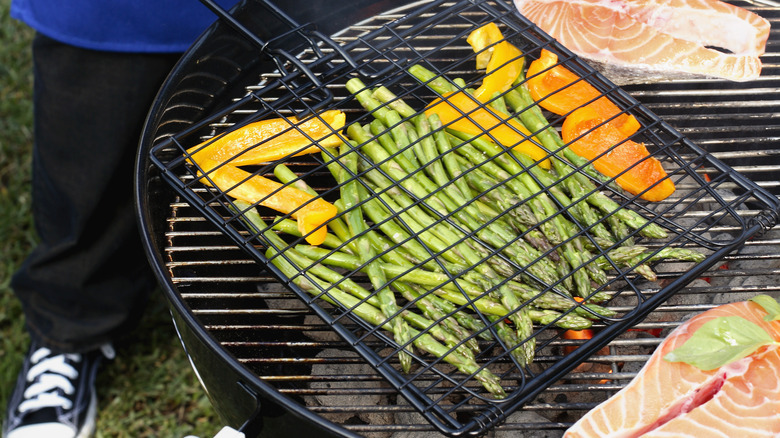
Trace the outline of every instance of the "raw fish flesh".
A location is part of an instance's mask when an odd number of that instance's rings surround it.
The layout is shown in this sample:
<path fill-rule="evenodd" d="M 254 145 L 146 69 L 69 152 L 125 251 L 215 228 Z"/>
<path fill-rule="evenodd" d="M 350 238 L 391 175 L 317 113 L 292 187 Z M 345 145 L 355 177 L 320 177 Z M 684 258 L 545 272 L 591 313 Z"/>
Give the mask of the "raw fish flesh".
<path fill-rule="evenodd" d="M 776 437 L 780 435 L 780 348 L 774 344 L 762 347 L 749 356 L 709 371 L 704 371 L 687 363 L 665 361 L 663 356 L 680 346 L 704 323 L 723 316 L 739 316 L 761 327 L 776 341 L 780 341 L 780 321 L 763 321 L 767 311 L 751 300 L 720 306 L 695 316 L 673 331 L 660 345 L 636 377 L 623 389 L 585 415 L 566 432 L 563 438 L 608 437 L 708 437 Z"/>
<path fill-rule="evenodd" d="M 736 54 L 750 54 L 759 56 L 763 54 L 769 34 L 770 26 L 767 20 L 747 10 L 721 1 L 703 0 L 621 0 L 627 8 L 627 13 L 639 21 L 678 38 L 708 46 L 720 47 Z"/>
<path fill-rule="evenodd" d="M 770 27 L 768 21 L 745 9 L 715 0 L 513 0 L 519 12 L 576 54 L 592 63 L 619 85 L 638 82 L 649 82 L 679 77 L 712 77 L 738 81 L 749 81 L 759 77 L 762 65 L 759 55 L 763 54 Z"/>

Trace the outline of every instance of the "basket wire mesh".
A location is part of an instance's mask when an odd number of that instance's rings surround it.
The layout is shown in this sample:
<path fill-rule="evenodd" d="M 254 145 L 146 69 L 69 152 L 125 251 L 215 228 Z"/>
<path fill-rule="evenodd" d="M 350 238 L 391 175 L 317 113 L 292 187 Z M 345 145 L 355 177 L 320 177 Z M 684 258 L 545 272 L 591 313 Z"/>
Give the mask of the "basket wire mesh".
<path fill-rule="evenodd" d="M 151 159 L 178 193 L 304 301 L 440 431 L 451 436 L 478 435 L 489 429 L 640 320 L 683 286 L 754 235 L 775 225 L 779 200 L 700 149 L 502 2 L 476 1 L 422 2 L 410 12 L 342 47 L 302 25 L 290 33 L 302 36 L 291 61 L 286 50 L 267 50 L 267 44 L 249 36 L 280 67 L 274 80 L 253 87 L 217 114 L 151 148 Z M 408 73 L 412 65 L 424 66 L 436 79 L 449 78 L 458 92 L 478 87 L 485 75 L 474 67 L 476 54 L 466 42 L 469 33 L 488 23 L 497 23 L 504 37 L 522 52 L 527 64 L 549 49 L 562 64 L 638 120 L 641 127 L 630 139 L 644 144 L 678 189 L 662 202 L 648 202 L 617 187 L 615 180 L 593 172 L 593 160 L 575 163 L 563 157 L 565 146 L 552 150 L 537 142 L 550 159 L 566 163 L 550 171 L 498 145 L 502 140 L 490 131 L 481 150 L 472 140 L 459 139 L 446 126 L 433 128 L 396 149 L 388 140 L 396 129 L 416 126 L 417 115 L 399 117 L 397 124 L 369 129 L 381 111 L 401 101 L 419 112 L 438 97 L 429 83 Z M 308 122 L 330 122 L 322 114 L 336 110 L 346 115 L 346 128 L 331 134 L 341 145 L 308 153 L 311 143 L 270 162 L 241 162 L 252 152 L 296 133 L 315 144 L 323 140 L 306 128 Z M 196 156 L 222 137 L 269 118 L 283 120 L 282 128 L 219 162 L 205 164 Z M 653 266 L 675 249 L 694 257 L 690 270 L 652 295 L 642 293 L 636 282 L 653 274 Z M 336 208 L 324 241 L 311 245 L 317 231 L 304 231 L 296 221 L 323 202 Z M 590 328 L 595 336 L 574 350 L 551 346 L 569 331 Z M 394 94 L 376 109 L 367 110 L 354 95 L 381 87 Z M 310 194 L 284 212 L 267 207 L 292 189 Z M 249 202 L 237 200 L 239 191 L 259 180 L 270 184 L 264 195 Z M 565 118 L 543 111 L 549 125 L 521 136 L 530 142 L 550 126 L 557 134 Z M 766 213 L 747 219 L 739 214 L 745 204 Z M 727 236 L 709 230 L 725 223 L 740 230 Z M 485 103 L 461 113 L 458 118 L 473 121 Z M 438 138 L 449 138 L 451 150 L 427 147 Z M 640 222 L 631 229 L 620 223 L 626 213 Z M 473 415 L 452 414 L 464 406 L 473 406 Z M 545 350 L 548 360 L 533 361 L 534 352 Z M 583 181 L 581 190 L 568 187 L 565 180 Z M 228 184 L 222 178 L 226 168 L 236 172 Z M 350 80 L 365 87 L 348 91 L 345 85 Z M 691 216 L 702 205 L 719 206 Z M 584 208 L 596 213 L 595 219 L 585 220 Z M 608 204 L 598 211 L 597 200 Z"/>

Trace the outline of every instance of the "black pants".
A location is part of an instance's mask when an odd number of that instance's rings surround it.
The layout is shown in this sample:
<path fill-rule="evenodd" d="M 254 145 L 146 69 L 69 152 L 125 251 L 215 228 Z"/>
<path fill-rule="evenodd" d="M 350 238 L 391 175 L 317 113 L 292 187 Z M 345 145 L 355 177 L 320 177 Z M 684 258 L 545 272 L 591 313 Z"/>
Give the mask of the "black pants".
<path fill-rule="evenodd" d="M 42 345 L 61 351 L 84 351 L 114 339 L 137 322 L 149 293 L 153 289 L 154 279 L 141 246 L 133 206 L 133 171 L 135 155 L 144 121 L 158 89 L 180 54 L 126 54 L 84 50 L 60 43 L 39 34 L 33 42 L 34 84 L 33 214 L 40 242 L 12 279 L 12 287 L 22 303 L 31 337 Z"/>

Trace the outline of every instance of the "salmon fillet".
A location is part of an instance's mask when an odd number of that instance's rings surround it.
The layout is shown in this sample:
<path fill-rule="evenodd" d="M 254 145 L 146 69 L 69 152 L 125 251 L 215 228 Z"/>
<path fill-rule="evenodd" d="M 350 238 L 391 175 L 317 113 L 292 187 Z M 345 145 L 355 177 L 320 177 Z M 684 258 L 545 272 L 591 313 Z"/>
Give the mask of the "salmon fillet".
<path fill-rule="evenodd" d="M 664 33 L 705 46 L 721 47 L 734 53 L 760 56 L 764 53 L 771 26 L 767 20 L 745 9 L 721 1 L 707 0 L 621 0 L 627 9 L 628 15 Z"/>
<path fill-rule="evenodd" d="M 663 356 L 680 346 L 704 323 L 720 316 L 739 316 L 764 328 L 776 342 L 780 339 L 780 322 L 762 320 L 766 313 L 761 306 L 753 302 L 745 301 L 720 306 L 696 316 L 673 331 L 660 345 L 640 372 L 626 387 L 585 415 L 565 433 L 564 438 L 653 437 L 777 437 L 780 432 L 780 349 L 774 345 L 760 349 L 752 355 L 711 371 L 705 371 L 688 364 L 663 360 Z"/>
<path fill-rule="evenodd" d="M 747 81 L 759 77 L 762 65 L 759 56 L 763 53 L 769 33 L 768 21 L 744 9 L 712 0 L 513 0 L 519 12 L 573 52 L 585 59 L 625 69 L 633 69 L 652 77 L 664 72 L 680 72 L 691 75 L 721 78 L 736 81 Z M 731 53 L 709 47 L 721 47 Z"/>

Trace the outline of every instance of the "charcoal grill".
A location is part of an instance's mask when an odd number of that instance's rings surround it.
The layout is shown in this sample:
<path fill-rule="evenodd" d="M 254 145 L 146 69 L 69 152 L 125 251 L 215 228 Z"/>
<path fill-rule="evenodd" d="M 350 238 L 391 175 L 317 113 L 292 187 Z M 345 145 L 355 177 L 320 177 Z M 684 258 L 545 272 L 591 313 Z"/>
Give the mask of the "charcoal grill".
<path fill-rule="evenodd" d="M 371 54 L 371 41 L 391 41 L 444 8 L 463 7 L 463 3 L 416 3 L 383 13 L 406 2 L 363 2 L 342 10 L 284 13 L 264 3 L 245 2 L 214 25 L 185 56 L 166 83 L 145 129 L 138 160 L 138 201 L 142 227 L 151 261 L 171 302 L 173 318 L 194 367 L 222 419 L 252 436 L 296 432 L 338 436 L 385 436 L 447 432 L 454 435 L 522 429 L 529 436 L 558 436 L 572 421 L 625 384 L 647 358 L 664 333 L 692 313 L 759 293 L 776 293 L 779 250 L 775 233 L 769 230 L 775 222 L 778 185 L 777 115 L 778 83 L 775 40 L 770 41 L 762 79 L 746 85 L 702 80 L 625 87 L 626 95 L 572 58 L 571 65 L 589 75 L 625 107 L 642 114 L 646 107 L 711 154 L 701 154 L 694 148 L 680 155 L 694 181 L 677 176 L 679 189 L 703 189 L 696 202 L 680 196 L 643 211 L 682 228 L 681 235 L 701 236 L 701 224 L 721 253 L 709 259 L 718 268 L 687 263 L 664 263 L 658 267 L 658 282 L 644 282 L 625 277 L 649 303 L 626 324 L 597 324 L 595 342 L 551 337 L 537 354 L 536 362 L 551 367 L 564 363 L 544 381 L 548 387 L 528 390 L 503 412 L 501 406 L 484 416 L 484 404 L 472 402 L 469 391 L 457 391 L 439 407 L 450 413 L 456 424 L 434 424 L 383 378 L 384 371 L 368 364 L 333 330 L 331 321 L 309 308 L 246 252 L 252 230 L 231 231 L 230 212 L 203 200 L 210 192 L 208 188 L 191 186 L 192 178 L 175 166 L 154 161 L 182 155 L 178 141 L 194 135 L 206 139 L 232 125 L 238 116 L 250 115 L 258 109 L 243 106 L 248 95 L 274 102 L 285 97 L 265 91 L 286 77 L 292 77 L 317 100 L 342 99 L 346 92 L 335 83 L 322 87 L 312 81 L 305 63 L 331 56 L 337 65 L 350 62 L 332 44 L 311 44 L 327 34 L 337 43 Z M 524 35 L 532 32 L 534 44 L 558 48 L 500 4 L 467 1 L 468 8 L 457 15 L 456 22 L 431 27 L 420 40 L 428 51 L 463 35 L 480 20 L 504 20 L 521 23 L 513 32 Z M 389 60 L 380 57 L 365 71 L 366 77 L 384 76 L 416 54 L 408 52 Z M 427 61 L 453 62 L 468 56 L 463 42 L 426 57 Z M 286 163 L 303 174 L 312 173 L 313 161 L 300 158 Z M 623 315 L 637 310 L 636 302 L 616 300 L 610 306 Z M 775 21 L 778 9 L 742 4 Z M 465 60 L 447 73 L 468 75 L 472 65 Z M 574 346 L 582 355 L 581 364 L 564 364 Z M 432 372 L 420 376 L 416 382 L 433 382 L 442 377 Z M 382 346 L 379 339 L 362 342 L 370 348 Z M 611 335 L 597 338 L 613 329 L 621 333 L 610 342 Z M 325 177 L 317 187 L 320 192 L 329 190 Z M 317 27 L 319 34 L 302 32 Z M 641 108 L 628 95 L 642 102 Z"/>

